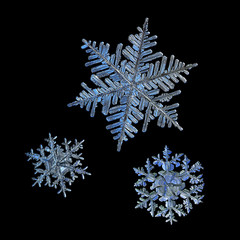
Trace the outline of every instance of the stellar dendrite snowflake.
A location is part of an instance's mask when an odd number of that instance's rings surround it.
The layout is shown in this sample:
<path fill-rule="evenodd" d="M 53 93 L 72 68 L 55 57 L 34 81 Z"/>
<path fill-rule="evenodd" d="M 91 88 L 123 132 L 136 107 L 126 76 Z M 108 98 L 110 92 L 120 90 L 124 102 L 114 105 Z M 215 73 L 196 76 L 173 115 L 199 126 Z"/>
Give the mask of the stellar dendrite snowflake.
<path fill-rule="evenodd" d="M 42 145 L 37 149 L 40 153 L 34 153 L 32 148 L 30 153 L 25 153 L 29 157 L 28 161 L 33 160 L 37 163 L 33 163 L 35 170 L 35 174 L 40 174 L 37 178 L 33 178 L 34 182 L 33 186 L 37 184 L 41 187 L 41 185 L 44 180 L 46 181 L 45 185 L 57 188 L 58 184 L 60 187 L 59 193 L 63 192 L 65 198 L 66 196 L 66 191 L 72 191 L 65 186 L 67 182 L 70 186 L 78 176 L 74 173 L 81 174 L 83 179 L 85 174 L 92 175 L 85 170 L 89 167 L 81 168 L 80 166 L 82 165 L 81 160 L 84 160 L 81 153 L 77 154 L 78 150 L 83 148 L 82 142 L 83 144 L 84 140 L 79 143 L 76 139 L 74 144 L 70 147 L 71 141 L 67 141 L 66 137 L 63 144 L 64 148 L 55 143 L 55 139 L 58 137 L 53 137 L 49 133 L 49 138 L 44 140 L 48 141 L 48 146 L 44 147 Z M 52 183 L 51 177 L 55 179 Z M 41 165 L 44 169 L 39 168 Z"/>
<path fill-rule="evenodd" d="M 149 36 L 148 25 L 148 18 L 146 18 L 143 28 L 137 27 L 139 33 L 134 35 L 131 34 L 128 39 L 132 45 L 122 50 L 124 44 L 118 43 L 115 54 L 109 54 L 109 49 L 110 45 L 101 42 L 97 48 L 96 42 L 88 41 L 84 39 L 82 49 L 86 49 L 86 52 L 90 54 L 88 58 L 89 62 L 84 65 L 87 66 L 97 65 L 92 68 L 91 80 L 98 88 L 92 89 L 83 82 L 81 85 L 84 89 L 73 103 L 68 104 L 69 107 L 79 105 L 82 109 L 85 105 L 87 110 L 92 118 L 95 114 L 95 110 L 99 101 L 102 105 L 102 113 L 105 115 L 112 114 L 105 119 L 110 122 L 116 121 L 106 127 L 115 135 L 113 140 L 118 140 L 117 150 L 120 151 L 123 141 L 127 141 L 128 137 L 133 138 L 138 131 L 133 125 L 140 120 L 144 120 L 142 131 L 145 132 L 150 121 L 158 117 L 157 125 L 163 127 L 167 124 L 169 128 L 173 125 L 182 131 L 182 127 L 178 123 L 176 109 L 179 105 L 178 103 L 166 105 L 162 103 L 170 101 L 172 97 L 181 94 L 180 90 L 170 92 L 180 80 L 185 83 L 186 79 L 182 75 L 182 73 L 188 74 L 190 69 L 198 65 L 192 64 L 185 65 L 185 63 L 181 62 L 172 55 L 167 66 L 167 58 L 160 52 L 152 53 L 151 47 L 156 46 L 157 35 Z M 161 57 L 161 61 L 156 61 L 154 64 L 149 62 Z M 121 61 L 121 55 L 127 58 Z M 99 78 L 105 78 L 103 81 Z M 162 89 L 163 93 L 159 94 Z M 111 107 L 111 104 L 116 106 Z"/>
<path fill-rule="evenodd" d="M 199 162 L 197 162 L 190 167 L 189 164 L 190 160 L 185 155 L 182 161 L 180 158 L 184 154 L 176 154 L 170 159 L 171 152 L 166 145 L 163 154 L 163 159 L 160 158 L 160 154 L 156 157 L 152 157 L 155 161 L 152 163 L 162 169 L 156 173 L 151 172 L 154 167 L 147 158 L 145 168 L 146 166 L 146 171 L 142 168 L 134 168 L 135 173 L 143 177 L 134 184 L 135 187 L 144 186 L 140 189 L 136 188 L 136 192 L 140 195 L 140 200 L 136 206 L 136 208 L 147 208 L 153 217 L 158 217 L 162 216 L 167 218 L 166 222 L 170 221 L 171 225 L 176 220 L 174 214 L 175 213 L 179 216 L 185 216 L 192 208 L 191 199 L 196 204 L 202 203 L 200 202 L 204 195 L 198 195 L 198 192 L 201 192 L 204 186 L 202 175 L 194 176 L 193 174 L 203 168 Z M 174 171 L 174 168 L 181 166 L 182 172 Z M 165 202 L 165 206 L 161 205 L 158 206 L 157 202 Z M 149 183 L 150 185 L 150 192 L 145 188 Z M 183 204 L 176 203 L 183 198 Z M 158 208 L 157 214 L 154 212 Z M 185 208 L 186 212 L 184 211 L 183 207 Z"/>

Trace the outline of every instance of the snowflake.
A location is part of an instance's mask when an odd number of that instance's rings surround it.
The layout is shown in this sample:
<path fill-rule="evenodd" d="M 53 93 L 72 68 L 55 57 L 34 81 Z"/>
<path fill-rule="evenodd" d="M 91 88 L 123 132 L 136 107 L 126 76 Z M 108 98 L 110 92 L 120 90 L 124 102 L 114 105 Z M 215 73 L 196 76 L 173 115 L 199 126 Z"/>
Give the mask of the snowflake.
<path fill-rule="evenodd" d="M 152 171 L 154 167 L 151 163 L 149 159 L 147 159 L 145 167 L 146 171 L 142 168 L 134 168 L 135 173 L 143 177 L 134 184 L 135 187 L 144 186 L 140 189 L 136 188 L 136 192 L 140 195 L 140 200 L 136 206 L 136 208 L 146 208 L 150 212 L 152 217 L 163 217 L 167 218 L 166 222 L 171 222 L 176 221 L 174 214 L 175 213 L 179 216 L 185 216 L 192 208 L 191 199 L 196 204 L 202 203 L 200 202 L 204 195 L 198 195 L 198 192 L 201 192 L 204 186 L 202 175 L 195 176 L 194 173 L 202 168 L 201 164 L 197 162 L 190 167 L 189 165 L 190 161 L 185 155 L 183 160 L 180 159 L 184 154 L 176 154 L 170 159 L 171 152 L 166 145 L 163 154 L 163 159 L 160 158 L 160 154 L 156 157 L 152 157 L 155 161 L 152 163 L 163 169 L 154 174 Z M 181 166 L 182 172 L 174 171 L 174 168 Z M 158 206 L 157 201 L 160 203 L 165 201 L 165 206 L 161 205 Z M 180 202 L 183 198 L 183 204 L 177 204 L 176 199 Z M 150 192 L 146 188 L 149 182 L 150 186 Z M 154 211 L 159 208 L 157 213 Z M 183 207 L 185 208 L 186 212 L 184 211 Z"/>
<path fill-rule="evenodd" d="M 81 174 L 83 179 L 85 174 L 92 175 L 85 170 L 89 167 L 81 168 L 81 160 L 84 160 L 81 153 L 77 154 L 78 150 L 83 148 L 82 142 L 83 144 L 84 140 L 79 143 L 76 139 L 74 144 L 70 147 L 71 140 L 69 141 L 65 138 L 63 144 L 64 148 L 57 144 L 56 145 L 55 139 L 58 137 L 53 137 L 49 133 L 49 138 L 44 140 L 48 141 L 48 146 L 44 147 L 42 145 L 37 149 L 40 153 L 34 153 L 32 148 L 30 153 L 25 153 L 29 157 L 28 161 L 33 160 L 37 163 L 33 163 L 35 170 L 35 174 L 40 174 L 37 178 L 33 178 L 34 182 L 33 187 L 37 184 L 41 187 L 41 185 L 44 180 L 46 181 L 45 185 L 56 188 L 58 184 L 60 187 L 59 193 L 63 192 L 65 198 L 66 196 L 66 191 L 72 191 L 65 186 L 67 182 L 70 186 L 78 176 L 74 173 Z M 51 177 L 55 179 L 52 183 L 51 181 Z M 45 169 L 39 168 L 41 165 Z M 68 174 L 70 176 L 65 176 Z M 75 161 L 72 159 L 76 159 Z"/>
<path fill-rule="evenodd" d="M 106 127 L 115 135 L 113 140 L 118 140 L 117 150 L 120 151 L 123 141 L 127 141 L 128 137 L 133 138 L 138 131 L 133 125 L 144 119 L 142 131 L 146 133 L 148 124 L 152 120 L 157 118 L 157 125 L 163 127 L 167 124 L 169 128 L 173 125 L 182 131 L 182 127 L 178 123 L 176 109 L 179 105 L 178 103 L 167 105 L 163 105 L 164 102 L 169 102 L 171 98 L 181 93 L 180 90 L 170 92 L 180 80 L 185 83 L 186 79 L 181 73 L 189 74 L 188 70 L 198 65 L 192 64 L 185 65 L 185 63 L 181 62 L 172 55 L 167 66 L 167 57 L 160 52 L 152 53 L 151 47 L 156 46 L 157 35 L 149 36 L 148 25 L 148 18 L 146 18 L 143 28 L 138 27 L 139 34 L 131 34 L 128 39 L 133 46 L 127 46 L 122 51 L 123 45 L 118 43 L 115 54 L 109 54 L 109 49 L 110 45 L 101 42 L 97 48 L 96 42 L 88 41 L 84 39 L 82 49 L 86 49 L 86 52 L 90 54 L 88 61 L 84 66 L 90 66 L 94 65 L 91 70 L 92 71 L 91 80 L 98 88 L 92 89 L 83 82 L 81 85 L 84 89 L 79 95 L 74 102 L 68 104 L 69 107 L 80 105 L 81 108 L 86 107 L 86 111 L 90 111 L 90 116 L 93 117 L 98 103 L 102 103 L 102 113 L 105 115 L 111 114 L 106 119 L 112 123 Z M 161 61 L 156 61 L 154 64 L 149 62 L 161 57 Z M 127 59 L 121 61 L 121 54 Z"/>

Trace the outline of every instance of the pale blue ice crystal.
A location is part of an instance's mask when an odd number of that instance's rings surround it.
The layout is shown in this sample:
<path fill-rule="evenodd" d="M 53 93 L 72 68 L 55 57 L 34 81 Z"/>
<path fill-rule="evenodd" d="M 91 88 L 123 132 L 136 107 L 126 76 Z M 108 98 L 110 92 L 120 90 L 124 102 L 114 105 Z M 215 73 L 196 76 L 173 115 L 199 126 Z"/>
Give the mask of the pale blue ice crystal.
<path fill-rule="evenodd" d="M 123 141 L 127 141 L 128 137 L 133 138 L 138 131 L 133 125 L 138 123 L 138 121 L 143 120 L 143 132 L 147 132 L 148 123 L 152 120 L 157 119 L 157 125 L 161 127 L 168 125 L 168 127 L 174 126 L 181 130 L 183 129 L 178 123 L 176 109 L 180 104 L 176 103 L 169 105 L 163 103 L 168 102 L 175 96 L 180 94 L 181 90 L 173 91 L 175 85 L 180 80 L 185 83 L 187 81 L 183 74 L 189 75 L 189 70 L 198 64 L 186 64 L 181 62 L 172 54 L 167 64 L 167 57 L 160 52 L 153 53 L 151 48 L 155 46 L 157 37 L 156 35 L 150 36 L 148 29 L 148 19 L 147 17 L 142 28 L 138 27 L 137 29 L 139 33 L 134 35 L 132 34 L 127 38 L 133 46 L 126 46 L 123 50 L 123 44 L 118 44 L 116 50 L 115 54 L 109 54 L 110 45 L 102 42 L 97 46 L 95 41 L 82 40 L 84 44 L 82 47 L 89 54 L 88 61 L 85 66 L 92 66 L 91 70 L 92 74 L 90 80 L 95 84 L 97 88 L 91 89 L 86 83 L 82 82 L 83 92 L 82 90 L 74 102 L 68 104 L 69 107 L 79 105 L 81 108 L 86 107 L 86 111 L 90 111 L 91 118 L 95 115 L 95 111 L 99 103 L 102 105 L 102 113 L 107 116 L 107 121 L 112 123 L 106 127 L 114 136 L 114 140 L 118 140 L 117 150 L 120 151 Z M 153 63 L 149 63 L 158 58 L 162 59 Z M 127 59 L 121 60 L 122 55 Z"/>
<path fill-rule="evenodd" d="M 145 169 L 143 167 L 139 168 L 134 168 L 135 173 L 142 177 L 133 185 L 136 187 L 142 186 L 142 188 L 135 188 L 136 192 L 141 196 L 135 208 L 146 208 L 150 212 L 152 217 L 165 217 L 167 222 L 177 221 L 175 218 L 175 213 L 179 216 L 184 216 L 189 213 L 192 208 L 192 203 L 197 204 L 202 203 L 201 199 L 205 196 L 197 194 L 202 191 L 204 186 L 202 174 L 195 176 L 194 174 L 203 168 L 199 162 L 197 162 L 191 166 L 189 165 L 190 161 L 185 154 L 182 159 L 183 154 L 176 154 L 170 158 L 171 152 L 166 145 L 163 154 L 162 159 L 158 153 L 157 157 L 152 157 L 154 160 L 152 165 L 148 158 L 146 162 Z M 153 172 L 154 166 L 155 164 L 156 166 L 155 172 Z M 181 167 L 181 171 L 176 169 Z"/>
<path fill-rule="evenodd" d="M 45 147 L 41 146 L 36 150 L 40 153 L 34 153 L 32 148 L 30 153 L 25 153 L 29 157 L 28 161 L 32 160 L 36 162 L 33 163 L 35 171 L 35 174 L 41 174 L 37 178 L 33 178 L 34 182 L 33 187 L 37 184 L 41 187 L 41 184 L 45 181 L 45 185 L 56 188 L 59 186 L 60 188 L 59 193 L 63 192 L 65 198 L 66 196 L 66 191 L 72 191 L 66 186 L 67 182 L 70 186 L 78 176 L 75 174 L 81 174 L 83 179 L 85 175 L 92 175 L 85 170 L 89 167 L 81 168 L 82 163 L 80 162 L 85 159 L 82 157 L 82 153 L 78 153 L 79 149 L 82 149 L 84 140 L 79 143 L 76 139 L 74 145 L 70 146 L 71 142 L 65 138 L 62 144 L 65 147 L 62 147 L 55 142 L 57 137 L 53 137 L 49 133 L 49 138 L 45 139 L 49 145 Z"/>

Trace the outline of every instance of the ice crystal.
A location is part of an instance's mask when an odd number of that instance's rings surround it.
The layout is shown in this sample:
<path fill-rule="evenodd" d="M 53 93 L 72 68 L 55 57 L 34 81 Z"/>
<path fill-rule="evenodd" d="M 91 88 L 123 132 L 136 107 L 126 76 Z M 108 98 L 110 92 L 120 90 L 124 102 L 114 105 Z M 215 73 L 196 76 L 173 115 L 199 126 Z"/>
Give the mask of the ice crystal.
<path fill-rule="evenodd" d="M 98 103 L 102 103 L 102 113 L 107 116 L 106 120 L 112 123 L 106 127 L 115 135 L 113 140 L 118 140 L 117 150 L 120 151 L 123 141 L 127 141 L 128 137 L 133 138 L 138 131 L 133 125 L 139 123 L 137 122 L 144 119 L 142 131 L 147 131 L 148 123 L 157 117 L 157 125 L 161 127 L 168 125 L 168 127 L 174 126 L 181 130 L 183 129 L 178 123 L 176 109 L 179 105 L 178 103 L 167 105 L 162 104 L 169 101 L 175 96 L 181 94 L 180 90 L 170 92 L 180 80 L 185 83 L 186 79 L 182 74 L 189 74 L 188 70 L 198 65 L 192 64 L 185 65 L 185 63 L 181 62 L 172 55 L 167 65 L 167 57 L 160 52 L 152 53 L 151 48 L 157 44 L 154 40 L 158 39 L 156 35 L 150 36 L 148 29 L 148 19 L 147 17 L 142 28 L 138 27 L 139 34 L 131 35 L 127 38 L 133 46 L 126 46 L 123 50 L 123 43 L 117 45 L 115 54 L 109 54 L 110 45 L 101 42 L 98 47 L 95 41 L 82 40 L 84 44 L 81 49 L 86 49 L 86 52 L 90 54 L 88 58 L 89 61 L 84 66 L 93 66 L 91 70 L 92 74 L 90 79 L 98 88 L 92 89 L 83 81 L 81 85 L 84 89 L 79 95 L 74 102 L 68 104 L 69 107 L 79 105 L 81 108 L 86 107 L 86 111 L 90 111 L 90 116 L 93 117 Z M 161 57 L 161 60 L 154 63 L 148 63 Z M 121 60 L 122 55 L 127 59 Z"/>
<path fill-rule="evenodd" d="M 135 187 L 143 187 L 134 189 L 141 196 L 135 208 L 147 208 L 153 217 L 163 217 L 167 218 L 166 222 L 171 222 L 176 221 L 175 217 L 175 213 L 179 216 L 184 216 L 189 213 L 192 208 L 192 203 L 199 204 L 204 196 L 197 193 L 202 191 L 204 186 L 202 174 L 196 176 L 193 174 L 203 168 L 199 162 L 197 162 L 190 167 L 189 165 L 190 161 L 186 156 L 181 160 L 182 154 L 176 154 L 170 158 L 171 152 L 166 145 L 163 154 L 163 158 L 161 158 L 159 153 L 156 157 L 151 157 L 154 159 L 153 166 L 148 158 L 145 165 L 146 171 L 143 167 L 139 168 L 134 168 L 135 173 L 143 177 L 134 184 Z M 153 173 L 154 166 L 155 164 L 160 169 Z M 176 167 L 181 167 L 182 171 L 174 171 Z M 164 201 L 166 205 L 163 205 Z"/>
<path fill-rule="evenodd" d="M 64 148 L 59 145 L 55 141 L 57 137 L 53 137 L 49 133 L 49 138 L 44 140 L 48 141 L 48 146 L 44 147 L 42 145 L 37 149 L 40 153 L 34 153 L 32 148 L 30 153 L 25 153 L 29 157 L 28 161 L 33 160 L 37 162 L 33 163 L 35 170 L 35 174 L 40 174 L 37 178 L 33 178 L 34 182 L 33 187 L 37 184 L 41 187 L 41 185 L 44 180 L 46 181 L 45 185 L 56 188 L 59 184 L 60 190 L 57 192 L 59 193 L 63 192 L 65 198 L 66 196 L 66 191 L 72 191 L 65 186 L 67 182 L 70 186 L 78 176 L 75 174 L 81 174 L 83 179 L 84 179 L 85 174 L 92 175 L 85 170 L 89 167 L 81 168 L 80 166 L 82 165 L 81 160 L 84 160 L 81 153 L 77 153 L 80 149 L 84 148 L 82 144 L 85 141 L 78 142 L 76 139 L 74 145 L 70 146 L 71 142 L 65 138 L 63 144 Z M 54 180 L 53 182 L 52 177 Z"/>

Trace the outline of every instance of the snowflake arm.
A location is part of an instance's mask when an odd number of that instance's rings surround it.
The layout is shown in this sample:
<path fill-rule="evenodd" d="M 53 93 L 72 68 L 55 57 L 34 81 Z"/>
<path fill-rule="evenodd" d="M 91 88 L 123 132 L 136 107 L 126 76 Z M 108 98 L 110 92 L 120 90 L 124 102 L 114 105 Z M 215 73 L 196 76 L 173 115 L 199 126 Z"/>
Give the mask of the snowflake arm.
<path fill-rule="evenodd" d="M 152 166 L 149 159 L 147 159 L 145 167 L 147 171 L 145 172 L 144 168 L 133 168 L 136 174 L 138 174 L 138 176 L 144 176 L 136 182 L 134 186 L 146 186 L 146 182 L 148 181 L 149 182 L 154 182 L 155 180 L 156 173 L 151 173 L 152 168 L 153 170 L 153 164 Z"/>
<path fill-rule="evenodd" d="M 136 190 L 139 195 L 141 196 L 138 202 L 138 203 L 135 208 L 148 208 L 146 209 L 150 212 L 151 216 L 154 216 L 154 213 L 155 209 L 159 206 L 154 202 L 158 197 L 158 196 L 156 192 L 149 193 L 145 188 L 141 188 L 143 189 L 138 189 Z M 149 208 L 148 206 L 149 204 Z M 147 198 L 144 198 L 145 197 Z"/>
<path fill-rule="evenodd" d="M 41 144 L 37 150 L 41 153 L 34 153 L 32 149 L 31 152 L 25 154 L 29 157 L 28 161 L 33 160 L 37 163 L 33 163 L 35 170 L 35 174 L 40 174 L 37 178 L 33 178 L 34 181 L 33 186 L 38 184 L 40 188 L 44 180 L 47 182 L 44 184 L 55 188 L 60 187 L 59 193 L 63 192 L 65 198 L 66 196 L 66 192 L 71 191 L 66 185 L 67 182 L 70 186 L 78 176 L 76 175 L 81 173 L 83 180 L 86 175 L 92 175 L 86 171 L 87 167 L 84 168 L 80 167 L 82 165 L 81 161 L 84 160 L 82 153 L 78 154 L 79 149 L 82 149 L 84 140 L 79 143 L 76 139 L 74 145 L 70 146 L 71 142 L 64 138 L 63 148 L 54 141 L 58 137 L 53 137 L 49 133 L 49 138 L 44 140 L 48 141 L 48 145 L 44 148 Z M 54 181 L 51 180 L 54 179 Z"/>
<path fill-rule="evenodd" d="M 133 138 L 138 131 L 133 125 L 142 120 L 144 121 L 142 131 L 146 133 L 149 122 L 157 117 L 157 125 L 161 127 L 168 125 L 168 127 L 174 126 L 181 130 L 183 129 L 178 123 L 176 109 L 179 105 L 178 103 L 167 105 L 163 105 L 164 102 L 168 102 L 175 96 L 181 94 L 180 90 L 169 92 L 175 87 L 175 83 L 179 82 L 179 79 L 186 83 L 186 79 L 182 75 L 182 73 L 188 74 L 188 70 L 196 66 L 196 64 L 191 64 L 185 65 L 185 63 L 181 62 L 172 55 L 168 66 L 166 70 L 167 58 L 160 52 L 153 53 L 151 48 L 157 44 L 155 40 L 157 36 L 149 36 L 148 25 L 148 19 L 147 17 L 142 28 L 138 27 L 139 34 L 131 34 L 128 39 L 132 46 L 126 46 L 123 50 L 123 44 L 118 44 L 114 54 L 109 54 L 110 45 L 102 42 L 97 46 L 96 42 L 88 41 L 84 39 L 82 48 L 89 54 L 88 61 L 85 66 L 90 66 L 92 75 L 90 79 L 98 88 L 93 89 L 82 83 L 83 90 L 73 103 L 68 104 L 69 107 L 80 105 L 81 108 L 86 107 L 86 111 L 90 111 L 90 116 L 93 117 L 98 103 L 102 103 L 102 114 L 107 115 L 107 121 L 113 122 L 106 127 L 114 135 L 113 139 L 118 141 L 117 150 L 120 151 L 123 142 L 128 140 L 129 137 Z M 156 61 L 156 63 L 148 63 L 162 57 L 162 61 Z M 122 54 L 127 59 L 121 60 Z M 164 90 L 164 94 L 159 92 Z"/>
<path fill-rule="evenodd" d="M 150 42 L 158 37 L 156 35 L 149 37 L 147 36 L 151 33 L 148 30 L 148 18 L 146 18 L 142 29 L 139 27 L 137 28 L 140 33 L 135 35 L 131 34 L 128 39 L 132 44 L 132 48 L 128 46 L 123 50 L 123 54 L 126 58 L 130 60 L 127 65 L 128 68 L 127 68 L 129 72 L 133 74 L 132 79 L 132 83 L 137 83 L 138 79 L 138 72 L 142 73 L 147 69 L 148 65 L 145 64 L 145 63 L 153 60 L 163 56 L 164 55 L 160 52 L 154 53 L 156 54 L 151 54 L 152 50 L 147 48 L 149 48 L 154 46 L 158 43 L 154 42 Z"/>
<path fill-rule="evenodd" d="M 158 84 L 161 89 L 165 91 L 169 91 L 169 89 L 173 89 L 176 85 L 174 83 L 178 83 L 179 81 L 180 80 L 185 83 L 187 82 L 186 78 L 180 73 L 183 73 L 189 75 L 189 71 L 193 68 L 198 66 L 198 64 L 197 63 L 191 64 L 186 65 L 184 62 L 180 62 L 177 58 L 176 60 L 174 55 L 171 55 L 169 62 L 168 68 L 166 70 L 166 67 L 167 57 L 163 56 L 162 60 L 160 65 L 160 61 L 157 61 L 154 66 L 154 64 L 152 64 L 150 69 L 148 72 L 148 76 L 144 77 L 139 83 L 143 84 L 147 84 L 151 86 L 151 84 Z M 173 84 L 170 80 L 170 79 L 174 82 Z"/>

